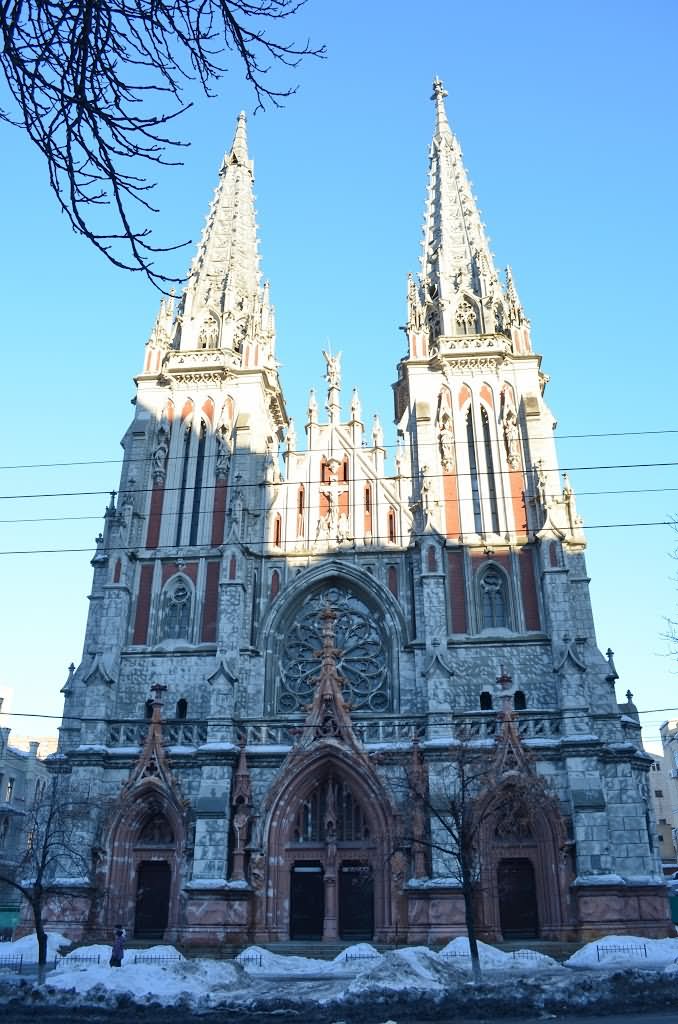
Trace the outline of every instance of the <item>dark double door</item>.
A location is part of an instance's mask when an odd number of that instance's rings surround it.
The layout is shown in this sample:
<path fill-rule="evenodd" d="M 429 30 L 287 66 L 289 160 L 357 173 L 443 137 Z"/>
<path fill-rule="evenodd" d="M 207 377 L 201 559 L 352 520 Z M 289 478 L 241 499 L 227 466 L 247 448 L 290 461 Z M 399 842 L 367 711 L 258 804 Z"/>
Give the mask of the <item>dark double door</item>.
<path fill-rule="evenodd" d="M 538 911 L 534 869 L 531 861 L 526 858 L 508 858 L 500 861 L 498 867 L 498 889 L 501 932 L 505 940 L 538 937 L 539 931 Z"/>
<path fill-rule="evenodd" d="M 167 927 L 170 897 L 171 869 L 168 861 L 141 861 L 138 870 L 134 934 L 135 938 L 162 938 Z"/>
<path fill-rule="evenodd" d="M 374 885 L 371 867 L 364 863 L 348 861 L 341 864 L 338 875 L 338 916 L 339 936 L 343 939 L 372 939 L 374 930 Z M 300 940 L 321 940 L 323 935 L 325 908 L 324 870 L 320 861 L 293 865 L 291 873 L 290 912 L 290 938 Z"/>

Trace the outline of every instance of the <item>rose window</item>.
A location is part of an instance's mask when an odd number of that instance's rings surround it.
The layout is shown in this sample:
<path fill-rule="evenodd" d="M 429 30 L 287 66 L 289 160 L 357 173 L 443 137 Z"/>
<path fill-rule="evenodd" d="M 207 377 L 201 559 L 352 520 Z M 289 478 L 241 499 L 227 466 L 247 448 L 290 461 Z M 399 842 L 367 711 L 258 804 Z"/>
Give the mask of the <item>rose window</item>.
<path fill-rule="evenodd" d="M 335 646 L 340 652 L 337 658 L 337 668 L 343 680 L 343 697 L 354 711 L 382 712 L 390 709 L 386 654 L 381 630 L 374 613 L 356 596 L 338 587 L 333 587 L 324 591 L 310 595 L 302 605 L 285 638 L 282 652 L 276 710 L 282 713 L 290 713 L 305 710 L 312 700 L 315 680 L 319 674 L 320 660 L 315 654 L 322 649 L 322 634 L 320 612 L 329 605 L 337 614 L 335 622 Z"/>

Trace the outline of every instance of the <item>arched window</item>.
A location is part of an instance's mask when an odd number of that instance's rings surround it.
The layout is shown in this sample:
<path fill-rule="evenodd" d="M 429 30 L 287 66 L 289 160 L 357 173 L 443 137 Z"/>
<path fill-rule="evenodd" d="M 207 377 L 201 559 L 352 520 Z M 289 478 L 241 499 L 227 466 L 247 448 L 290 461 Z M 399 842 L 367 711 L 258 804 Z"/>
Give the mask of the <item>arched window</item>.
<path fill-rule="evenodd" d="M 189 545 L 195 545 L 198 541 L 198 534 L 202 488 L 206 439 L 207 435 L 205 423 L 201 422 L 195 465 L 195 472 L 193 490 L 193 495 L 189 539 Z"/>
<path fill-rule="evenodd" d="M 334 838 L 340 842 L 362 842 L 369 839 L 369 828 L 362 807 L 354 797 L 348 785 L 341 781 L 336 782 L 331 778 L 319 784 L 301 804 L 296 816 L 293 834 L 296 843 L 322 842 L 329 838 Z"/>
<path fill-rule="evenodd" d="M 305 502 L 305 492 L 304 485 L 300 484 L 298 489 L 297 500 L 297 537 L 302 538 L 304 535 L 304 524 Z"/>
<path fill-rule="evenodd" d="M 278 570 L 274 569 L 271 574 L 270 581 L 270 598 L 273 599 L 276 597 L 280 589 L 280 574 Z"/>
<path fill-rule="evenodd" d="M 192 603 L 192 586 L 184 576 L 179 575 L 171 580 L 165 589 L 163 595 L 160 639 L 189 639 L 190 635 Z"/>
<path fill-rule="evenodd" d="M 387 523 L 388 525 L 388 541 L 392 543 L 396 543 L 396 516 L 394 508 L 389 506 Z"/>
<path fill-rule="evenodd" d="M 150 698 L 146 700 L 144 707 L 144 717 L 147 721 L 151 720 L 153 712 L 153 702 Z"/>
<path fill-rule="evenodd" d="M 391 593 L 397 598 L 398 596 L 398 574 L 396 566 L 392 565 L 388 567 L 388 572 L 387 576 L 388 580 L 388 587 Z"/>
<path fill-rule="evenodd" d="M 514 695 L 514 710 L 525 710 L 527 705 L 526 704 L 526 696 L 524 692 L 520 690 L 517 690 Z"/>
<path fill-rule="evenodd" d="M 474 528 L 477 533 L 482 532 L 482 522 L 479 483 L 472 412 L 470 405 L 466 417 L 467 446 L 468 452 L 474 523 Z"/>
<path fill-rule="evenodd" d="M 181 456 L 181 482 L 179 485 L 179 503 L 177 513 L 177 534 L 174 542 L 178 548 L 181 543 L 181 530 L 184 520 L 184 502 L 186 499 L 186 487 L 188 483 L 188 469 L 189 455 L 191 448 L 191 427 L 190 422 L 184 431 L 184 441 Z"/>
<path fill-rule="evenodd" d="M 493 701 L 492 694 L 489 692 L 485 691 L 480 694 L 480 709 L 484 711 L 492 710 L 493 706 Z"/>
<path fill-rule="evenodd" d="M 273 542 L 276 547 L 280 547 L 282 540 L 282 523 L 280 515 L 276 514 L 274 521 Z"/>
<path fill-rule="evenodd" d="M 437 554 L 436 549 L 433 545 L 429 545 L 427 549 L 427 572 L 437 572 L 438 568 Z"/>
<path fill-rule="evenodd" d="M 479 581 L 479 605 L 480 629 L 500 628 L 508 626 L 506 578 L 498 567 L 491 565 L 482 572 Z"/>
<path fill-rule="evenodd" d="M 487 479 L 492 531 L 495 533 L 499 533 L 498 505 L 497 503 L 496 484 L 494 470 L 489 419 L 486 409 L 482 407 L 481 415 Z"/>
<path fill-rule="evenodd" d="M 187 715 L 188 703 L 186 699 L 182 698 L 177 702 L 176 709 L 176 718 L 182 720 L 186 719 Z"/>

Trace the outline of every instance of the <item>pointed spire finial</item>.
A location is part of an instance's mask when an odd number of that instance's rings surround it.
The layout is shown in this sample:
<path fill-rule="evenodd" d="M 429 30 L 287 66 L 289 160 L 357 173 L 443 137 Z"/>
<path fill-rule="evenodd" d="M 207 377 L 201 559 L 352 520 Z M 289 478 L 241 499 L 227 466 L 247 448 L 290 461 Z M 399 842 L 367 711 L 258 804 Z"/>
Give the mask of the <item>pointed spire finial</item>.
<path fill-rule="evenodd" d="M 237 124 L 228 162 L 235 162 L 241 165 L 245 164 L 249 159 L 248 154 L 247 141 L 246 118 L 245 112 L 241 111 L 238 116 Z M 224 161 L 225 166 L 228 161 Z"/>
<path fill-rule="evenodd" d="M 448 94 L 441 80 L 436 76 L 433 82 L 433 92 L 431 98 L 436 104 L 436 133 L 440 133 L 443 131 L 451 131 L 448 123 L 444 101 Z"/>

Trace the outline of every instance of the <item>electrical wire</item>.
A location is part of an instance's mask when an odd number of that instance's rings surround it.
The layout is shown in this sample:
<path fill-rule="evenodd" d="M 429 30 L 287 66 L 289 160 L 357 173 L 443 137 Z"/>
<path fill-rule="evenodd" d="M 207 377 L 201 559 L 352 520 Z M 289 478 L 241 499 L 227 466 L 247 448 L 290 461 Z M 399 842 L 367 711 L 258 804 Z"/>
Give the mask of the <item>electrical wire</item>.
<path fill-rule="evenodd" d="M 588 471 L 628 470 L 643 469 L 662 469 L 678 467 L 678 461 L 661 462 L 625 463 L 554 467 L 541 467 L 544 473 L 570 473 Z M 0 494 L 0 500 L 23 500 L 116 495 L 118 491 L 107 489 L 90 491 L 44 492 L 9 494 Z M 298 481 L 281 479 L 272 483 L 259 482 L 251 483 L 240 482 L 234 483 L 229 482 L 228 487 L 237 486 L 238 490 L 253 489 L 260 489 L 265 486 L 274 487 L 296 487 L 309 484 L 308 480 Z M 487 470 L 474 472 L 470 471 L 456 471 L 452 474 L 442 473 L 426 473 L 427 479 L 440 479 L 450 476 L 456 478 L 477 477 L 482 478 L 490 475 Z M 416 478 L 408 474 L 400 477 L 382 477 L 380 482 L 395 483 L 399 480 L 412 481 Z M 513 473 L 525 476 L 525 470 L 501 470 L 497 475 L 510 478 Z M 153 493 L 154 487 L 142 488 L 133 487 L 129 490 L 136 495 Z M 354 477 L 352 483 L 373 483 L 378 482 L 372 477 Z M 203 485 L 205 492 L 216 490 L 217 482 Z M 163 488 L 163 494 L 181 490 L 181 486 Z M 340 486 L 351 481 L 339 481 Z"/>
<path fill-rule="evenodd" d="M 597 439 L 627 437 L 654 436 L 678 434 L 678 428 L 664 428 L 635 431 L 618 431 L 571 434 L 561 434 L 553 433 L 542 436 L 533 436 L 529 438 L 530 443 L 535 441 L 552 440 L 557 442 L 575 439 Z M 125 462 L 124 458 L 108 459 L 76 460 L 46 463 L 14 464 L 0 465 L 0 471 L 10 471 L 28 469 L 61 468 L 100 465 L 119 465 Z M 154 457 L 150 455 L 127 459 L 129 464 L 151 462 Z M 295 451 L 290 453 L 296 455 L 324 451 L 324 449 L 309 448 L 302 451 Z M 436 440 L 429 442 L 418 442 L 418 447 L 437 447 L 440 442 Z M 396 443 L 384 443 L 378 447 L 389 450 L 396 449 L 400 446 Z M 184 457 L 180 454 L 168 456 L 169 460 Z M 520 434 L 519 438 L 524 444 L 526 439 Z"/>

